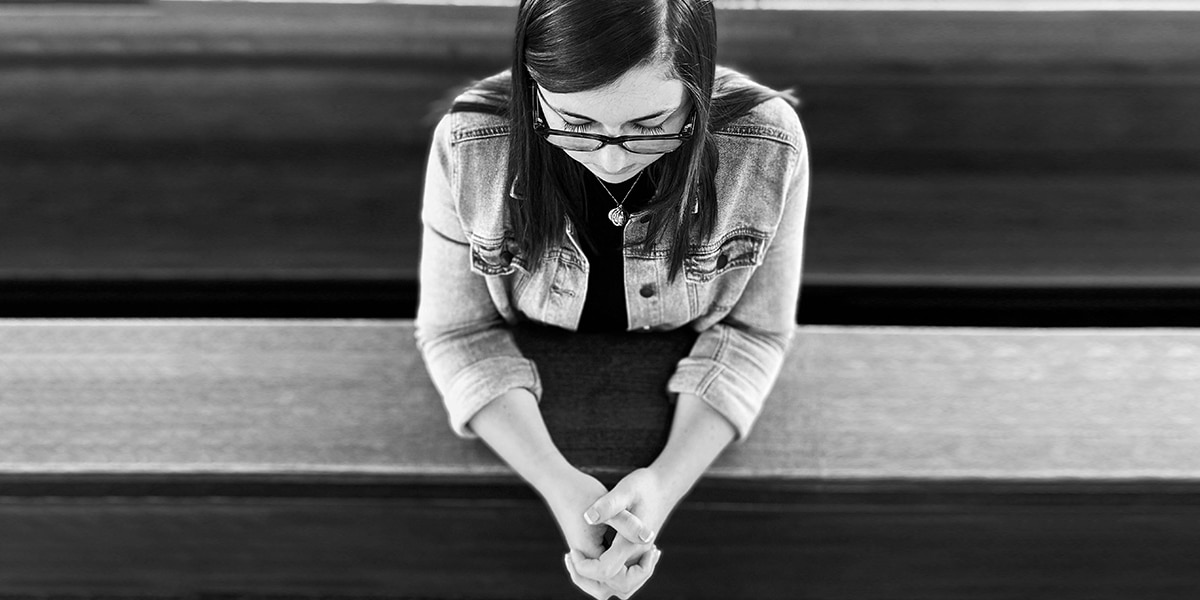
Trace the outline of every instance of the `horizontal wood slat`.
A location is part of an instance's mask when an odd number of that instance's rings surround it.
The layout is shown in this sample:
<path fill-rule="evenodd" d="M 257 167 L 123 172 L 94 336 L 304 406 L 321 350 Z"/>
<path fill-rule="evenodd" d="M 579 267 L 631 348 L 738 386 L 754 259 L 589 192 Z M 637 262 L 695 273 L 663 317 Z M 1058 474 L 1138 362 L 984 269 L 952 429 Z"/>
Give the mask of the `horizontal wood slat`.
<path fill-rule="evenodd" d="M 420 188 L 424 160 L 393 165 L 341 157 L 328 160 L 259 163 L 217 158 L 200 162 L 105 163 L 62 167 L 17 165 L 0 173 L 0 186 L 31 191 L 24 201 L 0 198 L 0 275 L 7 281 L 102 280 L 131 281 L 416 281 L 420 237 L 419 199 L 397 191 Z M 1200 212 L 1193 202 L 1200 178 L 1190 175 L 1143 177 L 1131 175 L 928 175 L 817 173 L 814 177 L 806 246 L 805 283 L 814 286 L 842 284 L 1095 288 L 1195 286 L 1200 279 Z"/>
<path fill-rule="evenodd" d="M 411 322 L 67 321 L 0 322 L 0 378 L 3 388 L 0 473 L 361 474 L 385 476 L 505 476 L 509 472 L 478 442 L 459 440 L 448 432 L 440 402 L 414 349 Z M 711 471 L 716 478 L 899 479 L 1196 478 L 1200 472 L 1200 413 L 1192 406 L 1200 376 L 1200 335 L 1187 330 L 1032 330 L 801 328 L 790 358 L 750 441 L 729 451 Z M 602 470 L 621 466 L 593 464 Z"/>
<path fill-rule="evenodd" d="M 485 502 L 339 499 L 298 501 L 293 499 L 111 499 L 91 500 L 68 499 L 6 499 L 0 506 L 0 531 L 14 536 L 0 548 L 0 592 L 17 597 L 168 599 L 275 600 L 281 597 L 335 600 L 443 598 L 565 598 L 576 594 L 561 564 L 562 544 L 547 512 L 536 499 Z M 684 503 L 662 535 L 663 559 L 642 595 L 667 599 L 996 600 L 1007 598 L 1120 600 L 1127 597 L 1170 598 L 1186 597 L 1197 585 L 1194 563 L 1200 514 L 1194 505 L 1165 506 L 1139 499 L 1062 505 L 1044 493 L 1023 506 L 1005 503 L 957 505 L 952 501 L 903 507 L 886 501 L 847 506 L 835 496 L 804 506 Z"/>

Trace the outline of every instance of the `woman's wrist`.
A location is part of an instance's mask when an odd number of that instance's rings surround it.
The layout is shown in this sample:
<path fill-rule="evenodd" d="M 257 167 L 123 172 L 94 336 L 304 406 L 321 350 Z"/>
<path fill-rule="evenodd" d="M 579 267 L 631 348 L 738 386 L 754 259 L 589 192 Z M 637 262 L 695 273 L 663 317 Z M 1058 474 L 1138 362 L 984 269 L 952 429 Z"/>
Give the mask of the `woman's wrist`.
<path fill-rule="evenodd" d="M 483 407 L 471 420 L 471 427 L 510 467 L 540 493 L 544 494 L 554 489 L 557 480 L 572 473 L 574 469 L 566 460 L 554 444 L 538 410 L 536 398 L 526 389 L 513 389 L 503 394 Z"/>
<path fill-rule="evenodd" d="M 727 419 L 696 395 L 680 394 L 676 401 L 676 411 L 667 445 L 657 459 L 648 468 L 658 481 L 663 494 L 674 505 L 684 498 L 714 460 L 735 437 L 736 432 Z"/>
<path fill-rule="evenodd" d="M 647 472 L 652 475 L 662 499 L 672 507 L 676 506 L 687 494 L 698 479 L 690 474 L 681 473 L 676 466 L 662 461 L 656 461 L 646 468 Z"/>
<path fill-rule="evenodd" d="M 535 483 L 531 481 L 531 485 L 552 509 L 575 510 L 580 501 L 579 490 L 587 488 L 591 485 L 594 479 L 563 460 L 564 464 L 547 471 L 547 475 Z"/>
<path fill-rule="evenodd" d="M 561 454 L 553 456 L 548 456 L 543 468 L 526 478 L 527 482 L 549 503 L 555 503 L 561 500 L 564 490 L 570 489 L 576 481 L 587 476 L 563 458 Z"/>

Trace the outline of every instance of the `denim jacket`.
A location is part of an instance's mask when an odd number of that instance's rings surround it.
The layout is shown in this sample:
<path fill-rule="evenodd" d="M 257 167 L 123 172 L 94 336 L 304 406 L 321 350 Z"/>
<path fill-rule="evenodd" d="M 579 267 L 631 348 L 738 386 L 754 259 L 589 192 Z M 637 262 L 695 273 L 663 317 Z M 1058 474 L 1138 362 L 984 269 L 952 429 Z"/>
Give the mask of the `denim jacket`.
<path fill-rule="evenodd" d="M 809 181 L 806 141 L 795 110 L 783 99 L 772 99 L 714 132 L 720 156 L 716 180 L 719 210 L 712 236 L 692 244 L 681 274 L 669 282 L 667 251 L 661 242 L 649 253 L 635 245 L 625 248 L 625 293 L 630 331 L 656 331 L 688 326 L 700 332 L 691 352 L 679 362 L 666 391 L 670 394 L 689 393 L 700 397 L 734 425 L 739 441 L 747 436 L 780 369 L 795 328 Z M 537 366 L 520 353 L 507 326 L 527 320 L 575 330 L 585 301 L 589 265 L 571 223 L 560 245 L 548 249 L 538 270 L 530 272 L 513 244 L 504 209 L 510 190 L 506 180 L 508 122 L 502 117 L 476 112 L 451 112 L 436 127 L 426 174 L 422 212 L 423 230 L 416 340 L 432 379 L 443 398 L 453 430 L 463 437 L 474 437 L 466 423 L 487 403 L 511 389 L 525 388 L 541 399 Z M 625 231 L 626 242 L 644 238 L 643 213 L 633 213 Z"/>

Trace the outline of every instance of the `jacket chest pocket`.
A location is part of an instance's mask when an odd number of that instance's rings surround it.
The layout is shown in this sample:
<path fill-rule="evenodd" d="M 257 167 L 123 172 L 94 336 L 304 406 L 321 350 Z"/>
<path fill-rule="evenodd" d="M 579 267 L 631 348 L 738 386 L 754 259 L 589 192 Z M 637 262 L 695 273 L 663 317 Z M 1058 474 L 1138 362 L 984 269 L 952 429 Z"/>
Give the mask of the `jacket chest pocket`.
<path fill-rule="evenodd" d="M 760 265 L 763 259 L 763 252 L 767 239 L 766 234 L 750 229 L 742 229 L 727 234 L 718 243 L 696 249 L 685 261 L 685 271 L 688 281 L 695 283 L 706 283 L 711 282 L 732 271 Z"/>
<path fill-rule="evenodd" d="M 685 273 L 691 319 L 710 319 L 715 322 L 732 310 L 740 298 L 756 267 L 763 263 L 766 235 L 754 230 L 739 230 L 728 234 L 713 245 L 694 250 L 685 262 Z"/>
<path fill-rule="evenodd" d="M 470 245 L 470 268 L 473 273 L 484 277 L 491 292 L 495 303 L 502 315 L 508 315 L 516 306 L 530 279 L 530 274 L 527 270 L 525 260 L 520 255 L 515 243 L 509 238 L 499 241 L 486 241 L 471 240 Z"/>
<path fill-rule="evenodd" d="M 524 262 L 517 254 L 515 242 L 506 238 L 500 241 L 477 241 L 473 240 L 470 242 L 471 270 L 477 274 L 485 276 L 502 276 L 515 274 L 518 267 L 524 267 Z"/>

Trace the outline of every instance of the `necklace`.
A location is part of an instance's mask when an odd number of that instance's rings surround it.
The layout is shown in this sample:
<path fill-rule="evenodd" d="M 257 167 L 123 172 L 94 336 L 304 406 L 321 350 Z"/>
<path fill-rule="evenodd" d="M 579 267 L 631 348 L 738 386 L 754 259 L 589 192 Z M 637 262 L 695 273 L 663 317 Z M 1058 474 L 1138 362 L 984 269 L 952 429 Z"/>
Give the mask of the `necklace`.
<path fill-rule="evenodd" d="M 601 186 L 617 206 L 608 212 L 608 217 L 614 226 L 621 227 L 625 225 L 628 220 L 628 212 L 623 209 L 623 205 L 629 197 L 636 186 L 643 172 L 639 172 L 633 183 L 620 202 L 618 202 L 615 197 L 607 187 L 603 181 L 598 178 L 597 179 Z"/>

